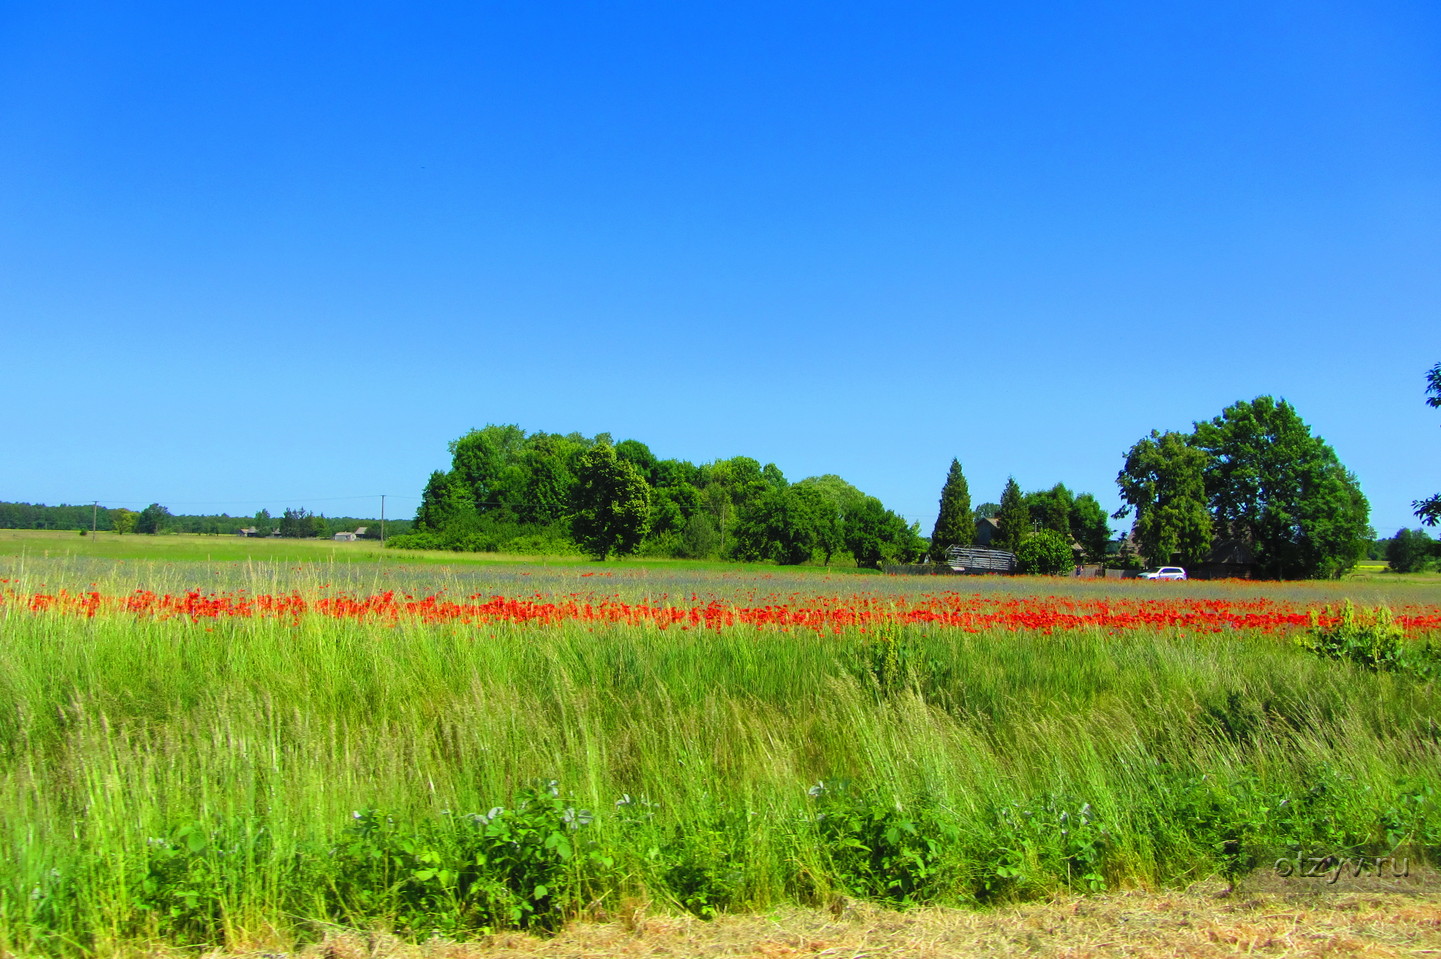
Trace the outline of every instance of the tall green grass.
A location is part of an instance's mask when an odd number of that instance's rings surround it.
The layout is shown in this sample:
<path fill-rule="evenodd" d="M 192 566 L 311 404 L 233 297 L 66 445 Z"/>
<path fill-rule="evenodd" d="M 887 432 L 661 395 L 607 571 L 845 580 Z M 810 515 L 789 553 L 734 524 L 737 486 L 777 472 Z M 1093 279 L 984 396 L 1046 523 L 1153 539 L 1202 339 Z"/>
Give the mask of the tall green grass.
<path fill-rule="evenodd" d="M 855 894 L 894 903 L 987 903 L 1098 888 L 1177 886 L 1207 876 L 1235 876 L 1284 856 L 1340 854 L 1435 856 L 1441 846 L 1441 694 L 1434 683 L 1316 658 L 1285 639 L 1251 635 L 963 633 L 920 629 L 829 635 L 734 628 L 719 633 L 635 628 L 391 626 L 331 620 L 141 621 L 115 614 L 91 620 L 8 610 L 0 618 L 0 950 L 99 953 L 133 943 L 283 945 L 316 937 L 332 925 L 388 928 L 415 938 L 515 925 L 543 928 L 638 897 L 704 914 Z M 254 590 L 296 586 L 283 570 L 248 570 Z M 28 581 L 94 572 L 31 568 L 15 574 Z M 322 569 L 297 574 L 308 589 L 336 571 Z"/>

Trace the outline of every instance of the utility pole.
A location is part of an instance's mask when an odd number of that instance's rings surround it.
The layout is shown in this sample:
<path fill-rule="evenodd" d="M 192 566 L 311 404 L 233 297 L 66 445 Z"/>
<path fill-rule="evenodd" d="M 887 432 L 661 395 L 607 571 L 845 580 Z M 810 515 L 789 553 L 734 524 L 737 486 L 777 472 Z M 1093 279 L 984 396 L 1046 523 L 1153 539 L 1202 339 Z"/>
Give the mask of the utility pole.
<path fill-rule="evenodd" d="M 380 494 L 381 502 L 381 513 L 380 517 L 381 523 L 381 541 L 383 545 L 385 541 L 385 504 L 386 494 Z"/>
<path fill-rule="evenodd" d="M 92 536 L 96 534 L 97 528 L 98 501 L 94 501 L 92 509 Z"/>

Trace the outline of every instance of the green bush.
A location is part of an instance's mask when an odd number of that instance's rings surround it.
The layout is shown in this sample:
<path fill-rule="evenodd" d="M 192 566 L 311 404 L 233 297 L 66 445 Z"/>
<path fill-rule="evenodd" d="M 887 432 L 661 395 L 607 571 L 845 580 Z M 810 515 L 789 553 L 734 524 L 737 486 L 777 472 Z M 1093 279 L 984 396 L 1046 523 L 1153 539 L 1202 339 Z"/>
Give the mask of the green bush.
<path fill-rule="evenodd" d="M 1441 677 L 1441 649 L 1433 643 L 1407 639 L 1402 628 L 1395 623 L 1390 608 L 1381 605 L 1370 611 L 1358 611 L 1348 599 L 1339 609 L 1325 606 L 1320 614 L 1312 613 L 1310 630 L 1298 640 L 1304 648 L 1323 657 L 1351 662 L 1367 670 L 1408 673 L 1424 678 Z"/>
<path fill-rule="evenodd" d="M 1075 562 L 1074 553 L 1067 538 L 1055 531 L 1047 529 L 1033 534 L 1022 543 L 1016 554 L 1021 572 L 1031 574 L 1053 574 L 1073 568 Z"/>

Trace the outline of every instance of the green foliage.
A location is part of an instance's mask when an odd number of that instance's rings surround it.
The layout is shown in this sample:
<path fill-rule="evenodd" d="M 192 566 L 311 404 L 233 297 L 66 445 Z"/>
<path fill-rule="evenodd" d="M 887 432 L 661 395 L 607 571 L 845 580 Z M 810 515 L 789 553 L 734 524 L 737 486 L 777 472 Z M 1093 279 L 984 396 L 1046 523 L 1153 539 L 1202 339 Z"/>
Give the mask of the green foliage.
<path fill-rule="evenodd" d="M 578 546 L 596 559 L 603 560 L 609 555 L 624 556 L 636 551 L 649 527 L 651 488 L 633 464 L 618 459 L 613 448 L 601 442 L 582 455 L 577 472 L 577 484 L 574 496 L 573 533 Z"/>
<path fill-rule="evenodd" d="M 1206 556 L 1212 545 L 1213 524 L 1206 497 L 1205 472 L 1208 461 L 1205 452 L 1189 444 L 1183 435 L 1175 432 L 1159 433 L 1154 430 L 1131 447 L 1117 481 L 1125 506 L 1114 515 L 1119 519 L 1136 510 L 1135 535 L 1142 554 L 1155 565 L 1169 564 L 1177 554 L 1183 564 L 1194 565 Z"/>
<path fill-rule="evenodd" d="M 865 568 L 878 568 L 886 563 L 897 562 L 906 563 L 915 561 L 924 553 L 925 545 L 919 534 L 918 526 L 908 525 L 902 517 L 886 509 L 880 501 L 873 497 L 865 497 L 853 505 L 844 519 L 844 547 L 851 552 L 858 566 Z"/>
<path fill-rule="evenodd" d="M 971 511 L 970 495 L 967 482 L 957 459 L 953 459 L 941 492 L 938 515 L 930 540 L 929 550 L 932 561 L 944 561 L 946 548 L 956 545 L 969 545 L 975 541 L 975 521 Z"/>
<path fill-rule="evenodd" d="M 1070 536 L 1082 546 L 1087 561 L 1098 563 L 1104 561 L 1111 534 L 1107 514 L 1093 494 L 1083 493 L 1075 497 L 1070 516 Z"/>
<path fill-rule="evenodd" d="M 1391 540 L 1386 541 L 1385 557 L 1391 570 L 1400 573 L 1418 572 L 1430 568 L 1437 545 L 1423 530 L 1409 530 L 1402 527 Z"/>
<path fill-rule="evenodd" d="M 1441 648 L 1433 643 L 1407 639 L 1403 630 L 1394 621 L 1392 611 L 1381 605 L 1370 611 L 1358 611 L 1348 599 L 1338 608 L 1325 607 L 1320 614 L 1313 613 L 1311 629 L 1298 640 L 1302 647 L 1323 657 L 1350 662 L 1367 670 L 1406 673 L 1429 679 L 1441 677 Z M 1333 621 L 1323 625 L 1322 620 Z"/>
<path fill-rule="evenodd" d="M 449 444 L 452 460 L 451 474 L 471 496 L 477 512 L 508 508 L 517 500 L 516 489 L 523 477 L 517 463 L 524 446 L 525 432 L 515 425 L 489 425 L 479 430 L 473 430 Z"/>
<path fill-rule="evenodd" d="M 697 466 L 681 460 L 659 460 L 644 443 L 628 439 L 612 447 L 607 434 L 591 440 L 577 434 L 527 434 L 517 426 L 488 426 L 471 432 L 451 443 L 451 469 L 433 472 L 423 492 L 412 535 L 395 536 L 391 545 L 400 548 L 479 551 L 564 553 L 579 548 L 596 555 L 600 540 L 576 533 L 594 522 L 594 515 L 577 515 L 578 497 L 583 497 L 581 473 L 583 460 L 598 445 L 613 450 L 614 459 L 637 474 L 650 488 L 648 523 L 640 540 L 605 549 L 608 556 L 628 553 L 685 558 L 735 558 L 797 564 L 819 556 L 828 564 L 835 553 L 846 548 L 844 518 L 865 495 L 836 476 L 813 477 L 792 486 L 777 467 L 742 455 Z M 915 532 L 905 528 L 887 537 L 881 555 L 896 558 L 916 553 Z"/>
<path fill-rule="evenodd" d="M 279 532 L 282 537 L 293 538 L 314 538 L 325 534 L 326 526 L 324 518 L 301 508 L 286 508 L 279 525 Z"/>
<path fill-rule="evenodd" d="M 1354 567 L 1372 534 L 1368 524 L 1369 507 L 1354 478 L 1324 441 L 1314 435 L 1289 404 L 1266 396 L 1231 405 L 1212 421 L 1197 424 L 1191 443 L 1209 457 L 1205 470 L 1206 489 L 1217 528 L 1252 545 L 1261 568 L 1277 578 L 1334 578 Z"/>
<path fill-rule="evenodd" d="M 1369 507 L 1355 479 L 1325 442 L 1313 434 L 1288 403 L 1264 396 L 1229 406 L 1210 422 L 1196 423 L 1192 435 L 1153 432 L 1132 447 L 1117 481 L 1126 504 L 1116 518 L 1137 511 L 1135 533 L 1145 555 L 1154 564 L 1168 563 L 1178 552 L 1183 563 L 1194 564 L 1206 553 L 1213 535 L 1237 539 L 1250 547 L 1263 573 L 1278 578 L 1335 578 L 1352 568 L 1364 553 L 1373 534 L 1368 524 Z"/>
<path fill-rule="evenodd" d="M 732 556 L 747 561 L 770 559 L 783 565 L 796 565 L 810 560 L 820 539 L 820 525 L 825 505 L 819 493 L 812 487 L 789 486 L 770 490 L 743 508 L 736 525 Z"/>
<path fill-rule="evenodd" d="M 640 474 L 648 483 L 655 485 L 658 481 L 658 472 L 659 461 L 646 444 L 633 439 L 628 439 L 615 444 L 617 458 L 634 466 Z"/>
<path fill-rule="evenodd" d="M 1051 489 L 1026 494 L 1023 498 L 1029 514 L 1030 529 L 1052 530 L 1065 536 L 1069 537 L 1071 525 L 1070 518 L 1075 505 L 1074 494 L 1063 484 L 1058 484 Z"/>
<path fill-rule="evenodd" d="M 845 516 L 859 505 L 865 496 L 860 490 L 833 473 L 801 480 L 796 485 L 803 489 L 813 491 L 819 499 L 819 505 L 816 511 L 816 549 L 821 555 L 825 564 L 829 565 L 833 555 L 845 548 Z"/>
<path fill-rule="evenodd" d="M 360 810 L 332 854 L 338 877 L 329 890 L 334 909 L 357 926 L 386 915 L 410 935 L 454 934 L 517 927 L 553 930 L 577 907 L 588 868 L 608 868 L 612 863 L 597 852 L 587 836 L 594 815 L 565 799 L 554 780 L 533 783 L 518 794 L 512 807 L 493 807 L 487 812 L 454 817 L 447 823 L 424 821 L 406 824 L 372 809 Z"/>
<path fill-rule="evenodd" d="M 1441 492 L 1424 499 L 1412 503 L 1415 515 L 1426 525 L 1433 526 L 1441 521 Z M 1426 403 L 1433 408 L 1441 408 L 1441 363 L 1437 363 L 1427 373 Z"/>
<path fill-rule="evenodd" d="M 826 850 L 829 879 L 850 894 L 894 905 L 914 905 L 932 901 L 949 893 L 958 882 L 954 852 L 962 837 L 955 817 L 933 802 L 922 799 L 904 804 L 878 790 L 856 788 L 848 779 L 818 782 L 807 791 L 814 803 L 813 819 L 821 847 Z"/>
<path fill-rule="evenodd" d="M 473 524 L 478 515 L 474 502 L 474 496 L 461 479 L 452 473 L 433 471 L 422 493 L 422 499 L 414 520 L 414 530 L 418 533 L 439 532 Z"/>
<path fill-rule="evenodd" d="M 518 469 L 521 477 L 511 498 L 514 514 L 520 523 L 544 526 L 563 521 L 569 515 L 572 493 L 576 483 L 575 469 L 586 446 L 579 438 L 537 433 L 530 437 L 519 457 Z"/>
<path fill-rule="evenodd" d="M 157 503 L 152 503 L 139 513 L 135 523 L 135 528 L 137 532 L 145 534 L 155 534 L 161 532 L 166 526 L 171 517 L 169 510 Z"/>
<path fill-rule="evenodd" d="M 1026 538 L 1016 552 L 1018 565 L 1022 573 L 1049 575 L 1071 570 L 1075 561 L 1074 553 L 1067 537 L 1053 529 L 1042 529 Z"/>
<path fill-rule="evenodd" d="M 1032 532 L 1030 512 L 1017 482 L 1011 477 L 1004 488 L 996 517 L 1000 527 L 998 535 L 990 545 L 995 548 L 1015 552 L 1027 536 Z"/>
<path fill-rule="evenodd" d="M 118 534 L 131 533 L 135 528 L 139 514 L 126 508 L 117 508 L 109 511 L 108 510 L 113 530 Z"/>

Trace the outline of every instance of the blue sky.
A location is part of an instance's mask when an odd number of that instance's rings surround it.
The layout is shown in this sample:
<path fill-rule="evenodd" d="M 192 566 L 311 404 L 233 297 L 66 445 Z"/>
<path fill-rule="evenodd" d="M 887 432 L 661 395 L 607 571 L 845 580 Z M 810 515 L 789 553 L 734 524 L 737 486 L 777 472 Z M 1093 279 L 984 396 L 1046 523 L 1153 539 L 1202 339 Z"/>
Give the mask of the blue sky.
<path fill-rule="evenodd" d="M 239 513 L 298 506 L 337 515 L 411 514 L 430 470 L 447 466 L 446 442 L 488 422 L 643 440 L 659 455 L 702 462 L 741 454 L 776 463 L 790 479 L 836 472 L 929 530 L 950 458 L 960 458 L 976 502 L 997 499 L 1009 474 L 1028 490 L 1063 482 L 1117 507 L 1114 478 L 1130 445 L 1151 429 L 1181 429 L 1261 393 L 1286 397 L 1359 477 L 1381 534 L 1415 523 L 1409 503 L 1441 489 L 1441 413 L 1423 405 L 1424 371 L 1441 359 L 1441 8 L 1426 2 L 774 3 L 25 3 L 0 0 L 0 403 L 6 411 L 0 499 Z"/>

